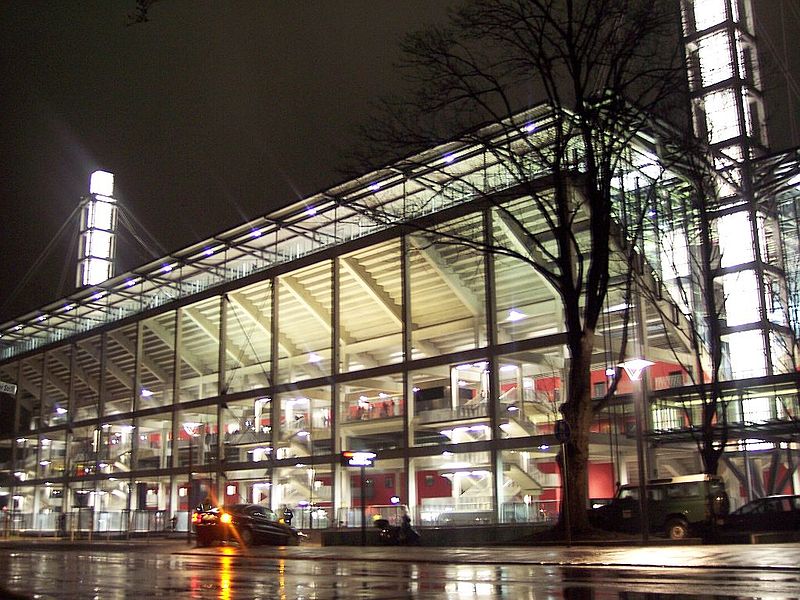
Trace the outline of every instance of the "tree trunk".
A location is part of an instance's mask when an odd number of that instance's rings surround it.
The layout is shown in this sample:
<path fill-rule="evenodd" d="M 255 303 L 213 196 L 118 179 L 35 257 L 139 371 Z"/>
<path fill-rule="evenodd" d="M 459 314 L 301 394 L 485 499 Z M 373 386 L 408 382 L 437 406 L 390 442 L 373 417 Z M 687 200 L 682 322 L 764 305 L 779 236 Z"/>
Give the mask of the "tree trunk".
<path fill-rule="evenodd" d="M 563 447 L 564 453 L 561 464 L 562 470 L 562 480 L 566 478 L 569 491 L 561 517 L 564 526 L 564 510 L 568 510 L 570 529 L 574 531 L 582 531 L 589 528 L 588 513 L 588 475 L 590 427 L 592 419 L 590 378 L 591 372 L 591 361 L 594 344 L 594 331 L 584 330 L 578 340 L 569 344 L 571 357 L 568 376 L 567 400 L 562 410 L 564 418 L 569 425 L 571 433 L 570 439 Z"/>

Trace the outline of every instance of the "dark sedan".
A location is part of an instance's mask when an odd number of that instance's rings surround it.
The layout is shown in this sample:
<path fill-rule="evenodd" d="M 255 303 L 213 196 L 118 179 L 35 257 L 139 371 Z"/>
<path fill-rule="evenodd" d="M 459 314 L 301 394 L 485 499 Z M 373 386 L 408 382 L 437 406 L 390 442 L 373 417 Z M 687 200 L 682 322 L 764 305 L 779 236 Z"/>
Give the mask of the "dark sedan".
<path fill-rule="evenodd" d="M 728 515 L 723 526 L 725 530 L 734 531 L 751 531 L 755 532 L 772 531 L 800 531 L 800 495 L 773 495 L 751 501 Z"/>
<path fill-rule="evenodd" d="M 269 507 L 253 504 L 236 504 L 227 506 L 199 509 L 193 513 L 192 521 L 194 525 L 198 546 L 207 546 L 216 541 L 235 541 L 244 546 L 256 544 L 297 545 L 303 534 L 284 523 Z"/>

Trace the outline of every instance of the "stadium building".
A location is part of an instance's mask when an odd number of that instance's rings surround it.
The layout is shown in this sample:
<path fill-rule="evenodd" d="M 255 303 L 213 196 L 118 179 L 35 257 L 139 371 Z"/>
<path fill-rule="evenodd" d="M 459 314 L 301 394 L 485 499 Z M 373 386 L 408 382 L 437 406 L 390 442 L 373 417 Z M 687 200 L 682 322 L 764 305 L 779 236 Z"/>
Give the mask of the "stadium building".
<path fill-rule="evenodd" d="M 220 503 L 253 502 L 292 507 L 302 529 L 359 526 L 363 498 L 369 513 L 388 515 L 407 507 L 418 525 L 551 522 L 559 513 L 563 487 L 556 460 L 561 436 L 556 432 L 568 359 L 560 297 L 526 262 L 435 240 L 429 231 L 489 240 L 530 253 L 519 230 L 541 231 L 543 219 L 485 143 L 452 142 L 358 177 L 121 275 L 112 276 L 115 211 L 112 174 L 95 173 L 82 213 L 79 291 L 0 327 L 0 470 L 5 531 L 127 532 L 188 528 L 191 509 L 207 498 Z M 770 492 L 800 493 L 797 352 L 800 256 L 800 150 L 769 154 L 747 2 L 709 0 L 685 7 L 684 24 L 696 129 L 715 155 L 719 196 L 710 225 L 714 290 L 723 305 L 720 339 L 724 357 L 720 390 L 728 432 L 720 468 L 734 506 Z M 621 238 L 611 241 L 614 280 L 593 356 L 592 390 L 598 401 L 606 396 L 612 372 L 620 375 L 613 398 L 598 415 L 590 435 L 589 496 L 608 499 L 619 485 L 638 480 L 640 465 L 649 478 L 702 472 L 697 440 L 703 394 L 693 365 L 708 358 L 691 353 L 688 318 L 703 312 L 690 175 L 665 154 L 665 129 L 655 121 L 631 140 L 615 181 L 615 216 Z M 472 135 L 506 145 L 523 159 L 525 147 L 550 145 L 556 120 L 549 106 L 538 106 Z M 646 216 L 639 248 L 636 296 L 624 295 L 625 239 L 632 205 Z M 342 464 L 342 451 L 374 452 L 375 464 L 362 472 Z M 534 160 L 524 161 L 527 177 L 546 189 L 549 173 Z M 626 336 L 629 357 L 648 361 L 620 372 L 617 353 Z M 500 198 L 512 220 L 485 198 Z M 575 148 L 575 172 L 580 172 L 580 147 Z M 635 427 L 640 409 L 645 427 Z"/>

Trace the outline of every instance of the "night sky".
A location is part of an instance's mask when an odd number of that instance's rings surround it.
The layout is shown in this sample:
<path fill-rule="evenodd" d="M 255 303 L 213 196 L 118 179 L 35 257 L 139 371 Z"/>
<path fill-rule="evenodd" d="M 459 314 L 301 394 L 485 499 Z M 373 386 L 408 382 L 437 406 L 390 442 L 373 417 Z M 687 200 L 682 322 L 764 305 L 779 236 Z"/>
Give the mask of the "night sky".
<path fill-rule="evenodd" d="M 377 96 L 389 94 L 400 80 L 393 67 L 402 34 L 445 17 L 448 2 L 425 0 L 231 1 L 159 0 L 148 11 L 149 22 L 128 26 L 128 16 L 136 11 L 135 0 L 82 0 L 78 1 L 3 1 L 0 5 L 0 192 L 2 200 L 0 324 L 74 290 L 76 254 L 74 225 L 62 232 L 59 243 L 23 287 L 9 297 L 88 191 L 89 174 L 98 167 L 116 173 L 116 195 L 142 225 L 139 236 L 154 238 L 162 248 L 151 247 L 152 256 L 123 231 L 119 242 L 120 273 L 341 181 L 346 155 L 357 141 L 357 128 Z"/>
<path fill-rule="evenodd" d="M 0 1 L 0 325 L 70 293 L 74 289 L 77 220 L 67 221 L 88 189 L 89 174 L 98 167 L 115 173 L 117 199 L 136 217 L 138 237 L 149 242 L 146 250 L 124 230 L 118 242 L 118 274 L 341 181 L 349 152 L 359 143 L 357 127 L 365 123 L 371 102 L 398 89 L 401 77 L 394 65 L 403 34 L 443 20 L 453 0 L 265 0 L 234 1 L 160 0 L 149 9 L 149 21 L 129 26 L 127 17 L 135 12 L 136 0 Z M 780 54 L 783 42 L 779 13 L 771 8 L 761 21 L 777 32 L 769 38 Z M 784 80 L 769 90 L 775 99 L 770 112 L 785 112 L 789 99 Z M 785 122 L 773 136 L 773 149 L 800 144 Z M 791 32 L 800 28 L 800 10 L 783 12 Z M 773 7 L 796 0 L 754 0 Z M 796 78 L 800 70 L 795 51 L 793 67 Z M 798 111 L 797 95 L 791 110 Z"/>

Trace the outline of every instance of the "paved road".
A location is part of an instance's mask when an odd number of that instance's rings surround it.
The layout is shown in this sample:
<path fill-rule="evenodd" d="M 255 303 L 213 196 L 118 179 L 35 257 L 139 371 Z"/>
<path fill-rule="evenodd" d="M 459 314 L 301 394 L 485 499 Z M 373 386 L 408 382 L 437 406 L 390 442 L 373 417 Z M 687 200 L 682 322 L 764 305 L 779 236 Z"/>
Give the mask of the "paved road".
<path fill-rule="evenodd" d="M 630 598 L 800 598 L 800 544 L 703 546 L 697 545 L 601 548 L 597 546 L 547 547 L 426 548 L 340 547 L 240 548 L 234 545 L 197 549 L 181 541 L 158 541 L 71 543 L 40 541 L 0 543 L 0 584 L 18 597 L 47 599 L 110 598 L 252 598 L 296 600 L 346 598 L 379 599 L 420 598 L 424 599 L 505 598 L 529 600 L 569 598 L 613 599 Z"/>

